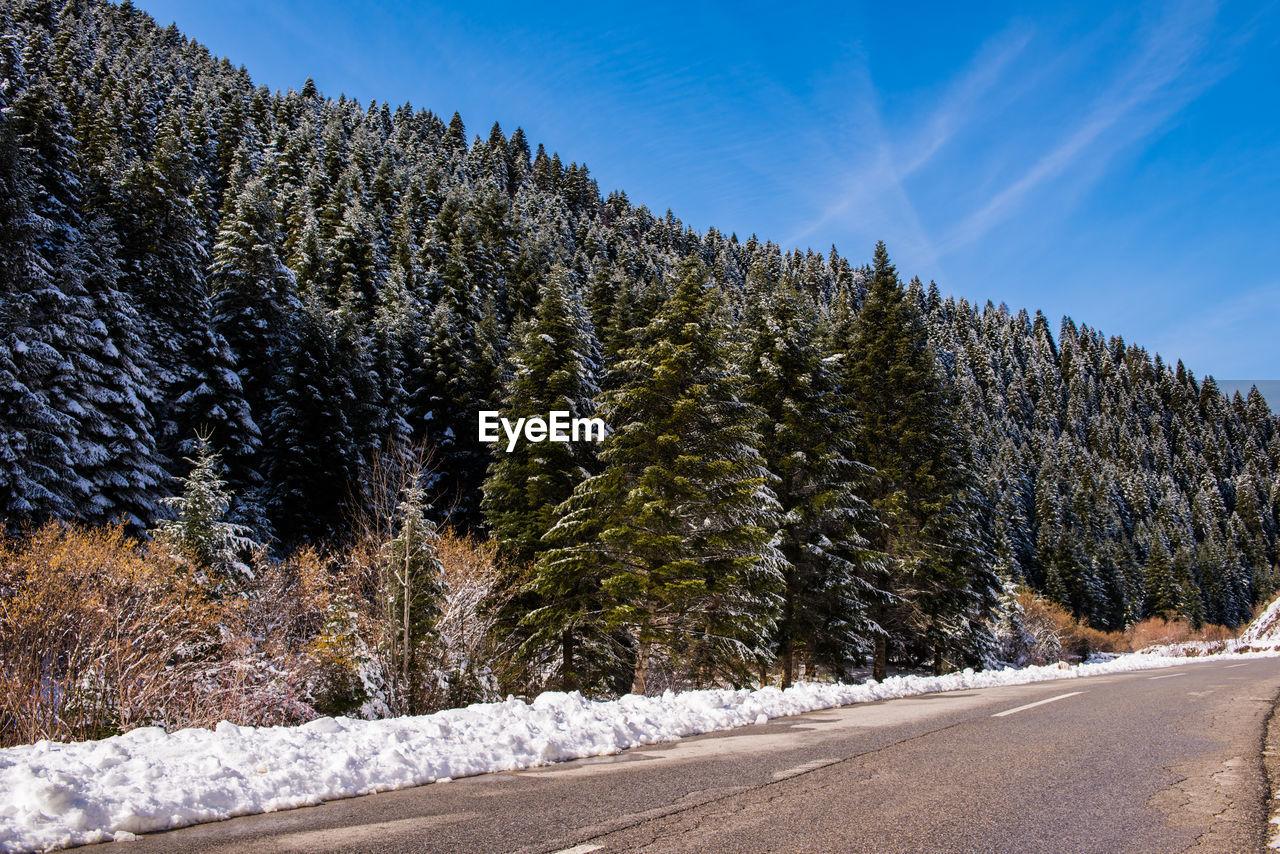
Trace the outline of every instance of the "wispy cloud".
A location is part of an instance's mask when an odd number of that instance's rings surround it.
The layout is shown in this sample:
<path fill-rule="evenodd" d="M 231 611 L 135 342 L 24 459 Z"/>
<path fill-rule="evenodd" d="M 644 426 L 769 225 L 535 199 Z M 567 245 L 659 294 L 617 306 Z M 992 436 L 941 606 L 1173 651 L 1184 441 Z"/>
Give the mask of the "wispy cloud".
<path fill-rule="evenodd" d="M 1053 180 L 1068 174 L 1084 158 L 1090 159 L 1088 174 L 1093 182 L 1104 172 L 1100 167 L 1125 148 L 1151 136 L 1198 95 L 1219 80 L 1226 69 L 1200 63 L 1216 10 L 1211 4 L 1188 3 L 1173 10 L 1148 33 L 1142 48 L 1104 91 L 1063 141 L 1032 163 L 1021 175 L 990 197 L 985 204 L 962 219 L 948 233 L 944 249 L 949 250 L 973 243 L 1019 210 L 1035 192 Z M 1077 196 L 1083 188 L 1078 181 L 1072 189 Z"/>
<path fill-rule="evenodd" d="M 869 208 L 892 208 L 909 223 L 919 250 L 931 243 L 903 181 L 927 165 L 979 112 L 979 106 L 1004 80 L 1005 72 L 1026 47 L 1032 34 L 1024 26 L 1011 27 L 987 43 L 961 75 L 946 89 L 934 110 L 900 142 L 886 127 L 871 72 L 865 63 L 853 71 L 847 83 L 851 111 L 857 119 L 850 123 L 866 141 L 864 150 L 857 152 L 835 149 L 828 151 L 833 165 L 844 164 L 843 176 L 836 181 L 837 191 L 832 201 L 815 217 L 790 234 L 785 243 L 797 244 L 844 215 Z M 847 162 L 853 159 L 857 165 L 849 170 Z"/>
<path fill-rule="evenodd" d="M 901 104 L 895 104 L 889 121 L 868 61 L 844 81 L 853 143 L 827 151 L 828 174 L 835 175 L 814 215 L 791 231 L 785 243 L 800 244 L 818 234 L 841 230 L 847 219 L 874 226 L 879 234 L 893 235 L 895 253 L 939 275 L 948 256 L 979 243 L 1001 225 L 1034 208 L 1045 221 L 1068 213 L 1106 176 L 1120 155 L 1157 139 L 1189 104 L 1228 74 L 1235 50 L 1219 51 L 1224 35 L 1215 30 L 1218 9 L 1214 3 L 1188 2 L 1160 9 L 1161 14 L 1134 34 L 1131 16 L 1116 15 L 1066 39 L 1052 24 L 1014 22 L 981 48 L 921 116 L 903 122 Z M 1120 60 L 1112 59 L 1117 42 L 1132 46 Z M 1228 40 L 1248 39 L 1246 32 Z"/>

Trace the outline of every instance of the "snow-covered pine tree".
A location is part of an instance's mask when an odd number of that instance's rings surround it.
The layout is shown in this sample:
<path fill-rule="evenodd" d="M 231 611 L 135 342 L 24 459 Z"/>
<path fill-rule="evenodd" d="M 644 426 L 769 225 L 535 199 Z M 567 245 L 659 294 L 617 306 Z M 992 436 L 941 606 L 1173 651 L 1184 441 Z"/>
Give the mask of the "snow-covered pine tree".
<path fill-rule="evenodd" d="M 182 486 L 181 494 L 163 499 L 163 503 L 174 511 L 176 518 L 163 520 L 157 524 L 156 534 L 176 550 L 178 559 L 191 560 L 207 582 L 216 586 L 229 582 L 233 584 L 251 575 L 251 570 L 242 560 L 255 545 L 244 526 L 227 521 L 227 513 L 231 505 L 231 495 L 219 473 L 221 465 L 218 454 L 211 445 L 207 433 L 196 436 L 193 457 L 186 460 L 191 467 L 189 474 L 178 479 Z"/>
<path fill-rule="evenodd" d="M 402 713 L 415 714 L 426 711 L 422 696 L 433 687 L 426 684 L 442 589 L 442 565 L 437 553 L 439 535 L 436 525 L 427 516 L 429 505 L 421 485 L 414 484 L 407 487 L 397 510 L 398 531 L 383 547 L 383 589 L 388 624 L 392 630 L 388 645 L 388 663 L 393 690 L 403 704 Z"/>
<path fill-rule="evenodd" d="M 598 387 L 600 356 L 593 330 L 568 286 L 568 272 L 558 267 L 540 287 L 535 316 L 519 329 L 510 359 L 510 372 L 502 393 L 502 416 L 512 420 L 524 417 L 543 416 L 554 410 L 569 412 L 572 419 L 591 416 Z M 555 522 L 555 508 L 568 498 L 577 484 L 589 474 L 596 454 L 590 443 L 519 443 L 510 451 L 502 444 L 492 446 L 492 457 L 484 487 L 483 507 L 486 523 L 504 556 L 520 564 L 530 564 L 545 547 L 542 538 Z"/>
<path fill-rule="evenodd" d="M 273 379 L 289 341 L 289 321 L 299 308 L 293 274 L 280 258 L 279 212 L 270 189 L 263 178 L 252 178 L 237 194 L 228 197 L 229 205 L 223 216 L 209 262 L 209 287 L 213 297 L 213 328 L 228 343 L 236 357 L 242 392 L 255 419 L 265 419 L 273 407 Z"/>
<path fill-rule="evenodd" d="M 269 510 L 276 534 L 283 545 L 342 540 L 345 504 L 357 480 L 360 447 L 350 413 L 357 402 L 353 382 L 350 343 L 343 340 L 330 315 L 316 299 L 308 300 L 296 317 L 294 342 L 281 371 L 279 401 L 269 420 Z"/>
<path fill-rule="evenodd" d="M 938 371 L 922 320 L 907 298 L 883 243 L 876 245 L 869 290 L 850 331 L 841 379 L 856 408 L 859 426 L 856 444 L 860 458 L 874 470 L 865 493 L 884 525 L 867 533 L 870 543 L 890 560 L 890 587 L 897 600 L 873 610 L 873 618 L 899 645 L 931 649 L 936 670 L 947 662 L 977 662 L 986 653 L 990 638 L 984 627 L 994 609 L 1001 587 L 981 546 L 980 518 L 975 505 L 976 486 L 948 390 Z M 886 676 L 887 636 L 876 635 L 874 672 L 877 680 Z"/>
<path fill-rule="evenodd" d="M 567 271 L 557 267 L 541 285 L 535 315 L 518 329 L 502 398 L 502 416 L 511 420 L 562 411 L 574 419 L 591 416 L 598 388 L 599 348 L 585 311 L 572 295 Z M 555 522 L 557 509 L 594 467 L 595 449 L 591 443 L 520 442 L 510 451 L 501 443 L 493 445 L 482 505 L 488 527 L 509 567 L 508 585 L 517 584 L 547 545 L 543 539 Z M 542 608 L 565 609 L 597 596 L 589 577 L 583 577 L 584 589 L 557 589 L 556 601 L 549 601 L 532 590 L 520 590 L 504 607 L 503 619 L 521 637 L 523 654 L 528 660 L 548 661 L 565 691 L 576 689 L 578 649 L 613 642 L 608 638 L 579 633 L 565 625 L 558 638 L 518 625 L 525 614 Z M 586 663 L 602 657 L 589 649 L 581 655 Z"/>
<path fill-rule="evenodd" d="M 410 377 L 411 419 L 415 443 L 425 442 L 437 454 L 434 489 L 457 525 L 468 527 L 478 522 L 476 505 L 489 453 L 478 441 L 476 421 L 480 409 L 496 408 L 502 351 L 492 300 L 484 301 L 471 279 L 467 245 L 460 236 L 454 240 L 444 259 L 444 292 L 427 321 L 421 348 L 421 361 Z"/>
<path fill-rule="evenodd" d="M 59 388 L 68 381 L 72 368 L 64 353 L 62 322 L 68 301 L 58 283 L 59 268 L 75 238 L 68 216 L 74 215 L 76 199 L 65 195 L 71 188 L 59 177 L 68 141 L 58 115 L 56 96 L 49 85 L 22 90 L 25 75 L 16 39 L 9 35 L 0 42 L 0 219 L 0 257 L 5 273 L 0 279 L 0 516 L 11 526 L 54 517 L 72 518 L 80 480 L 75 469 L 76 421 Z"/>
<path fill-rule="evenodd" d="M 292 288 L 346 314 L 335 364 L 358 403 L 345 407 L 356 468 L 371 460 L 370 448 L 396 428 L 397 372 L 416 407 L 415 439 L 431 428 L 445 482 L 464 507 L 476 508 L 486 455 L 483 448 L 448 443 L 447 426 L 420 419 L 461 389 L 463 438 L 470 441 L 478 400 L 490 405 L 511 323 L 531 317 L 538 283 L 559 263 L 582 282 L 608 364 L 615 364 L 669 296 L 670 273 L 689 252 L 702 258 L 724 290 L 732 338 L 745 337 L 745 276 L 755 267 L 817 301 L 836 329 L 863 304 L 872 274 L 833 252 L 783 251 L 767 240 L 694 232 L 670 212 L 656 216 L 618 191 L 602 201 L 587 169 L 539 148 L 534 159 L 523 133 L 467 146 L 464 125 L 424 110 L 325 98 L 310 81 L 298 91 L 275 93 L 132 6 L 81 0 L 0 4 L 0 283 L 0 511 L 12 521 L 50 515 L 102 520 L 123 511 L 144 519 L 166 482 L 145 474 L 149 435 L 187 438 L 171 418 L 203 356 L 207 262 L 248 183 L 261 176 L 279 207 L 280 250 L 297 276 Z M 1215 620 L 1240 620 L 1276 583 L 1280 513 L 1280 424 L 1257 392 L 1227 402 L 1216 385 L 1121 339 L 1066 320 L 1056 343 L 1049 318 L 1000 306 L 972 307 L 922 284 L 908 289 L 962 423 L 973 422 L 972 467 L 982 488 L 974 518 L 999 547 L 999 563 L 1043 592 L 1052 565 L 1062 602 L 1104 627 L 1141 620 L 1149 530 L 1167 529 L 1171 554 L 1190 549 L 1192 590 Z M 405 300 L 423 320 L 402 331 L 414 342 L 400 359 L 383 307 Z M 422 359 L 425 320 L 445 302 L 454 302 L 450 333 Z M 129 307 L 110 295 L 113 288 L 135 311 L 141 334 L 129 333 Z M 273 331 L 241 348 L 271 347 Z M 1037 514 L 1038 494 L 1053 513 Z M 1196 507 L 1212 490 L 1221 500 Z"/>
<path fill-rule="evenodd" d="M 78 251 L 78 279 L 84 289 L 93 320 L 81 325 L 83 340 L 94 358 L 84 360 L 79 376 L 81 403 L 87 417 L 80 418 L 79 445 L 93 449 L 82 461 L 82 474 L 92 485 L 93 499 L 82 504 L 77 514 L 87 522 L 100 523 L 122 520 L 139 532 L 150 524 L 157 510 L 156 496 L 161 484 L 168 479 L 158 447 L 151 410 L 158 396 L 142 320 L 131 297 L 117 288 L 119 270 L 115 258 L 115 241 L 103 216 L 86 224 Z"/>
<path fill-rule="evenodd" d="M 744 363 L 746 398 L 760 410 L 761 455 L 776 479 L 773 487 L 782 509 L 779 548 L 786 559 L 780 616 L 775 635 L 775 647 L 782 666 L 782 687 L 790 686 L 796 672 L 796 651 L 840 674 L 851 659 L 865 654 L 867 638 L 880 630 L 869 617 L 871 603 L 886 601 L 882 566 L 862 534 L 876 525 L 872 511 L 855 493 L 870 472 L 853 461 L 854 416 L 850 402 L 839 393 L 834 366 L 822 349 L 818 315 L 814 302 L 787 283 L 771 289 L 759 269 L 751 291 L 756 302 L 747 309 Z"/>
<path fill-rule="evenodd" d="M 233 489 L 232 515 L 237 521 L 252 527 L 256 535 L 265 539 L 268 532 L 254 488 L 261 482 L 245 481 L 243 473 L 252 472 L 262 444 L 261 430 L 244 397 L 235 356 L 225 339 L 212 328 L 210 321 L 211 305 L 208 299 L 201 301 L 199 315 L 185 322 L 189 329 L 177 375 L 172 377 L 166 391 L 169 397 L 167 432 L 161 436 L 161 446 L 173 461 L 195 453 L 199 435 L 205 435 L 212 445 L 220 449 L 220 460 L 231 471 L 241 475 L 234 487 L 251 490 L 249 505 L 244 504 L 241 495 Z"/>
<path fill-rule="evenodd" d="M 531 587 L 552 602 L 566 579 L 600 584 L 602 602 L 581 604 L 572 617 L 600 620 L 604 627 L 625 630 L 634 648 L 633 692 L 644 693 L 658 683 L 656 667 L 668 668 L 700 685 L 723 677 L 742 684 L 768 655 L 772 631 L 776 625 L 784 560 L 771 540 L 778 526 L 779 507 L 757 447 L 759 413 L 742 399 L 742 380 L 730 367 L 724 332 L 714 324 L 718 291 L 707 286 L 706 273 L 695 259 L 686 259 L 676 271 L 673 293 L 616 369 L 621 376 L 616 388 L 603 396 L 600 412 L 613 431 L 600 448 L 601 471 L 583 482 L 561 509 L 561 518 L 548 537 L 556 547 L 542 556 Z M 565 621 L 565 615 L 549 608 L 530 614 L 530 623 Z"/>

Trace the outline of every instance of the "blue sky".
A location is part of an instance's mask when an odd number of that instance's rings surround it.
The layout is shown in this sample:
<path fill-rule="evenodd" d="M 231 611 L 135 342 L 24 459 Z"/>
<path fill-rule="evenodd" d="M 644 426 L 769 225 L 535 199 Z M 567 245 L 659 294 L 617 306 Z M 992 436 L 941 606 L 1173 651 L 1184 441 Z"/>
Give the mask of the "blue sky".
<path fill-rule="evenodd" d="M 1045 311 L 1055 321 L 1064 314 L 1222 378 L 1280 378 L 1280 9 L 1273 4 L 1161 3 L 1121 10 L 1104 3 L 1038 11 L 997 4 L 938 4 L 931 10 L 886 9 L 906 4 L 623 4 L 489 3 L 473 9 L 423 2 L 346 3 L 333 0 L 232 0 L 215 4 L 175 0 L 135 0 L 162 24 L 172 23 L 274 89 L 298 88 L 309 75 L 325 94 L 424 106 L 446 117 L 459 110 L 471 133 L 485 134 L 496 119 L 508 133 L 518 125 L 567 161 L 586 162 L 605 193 L 618 188 L 661 215 L 668 207 L 687 223 L 826 251 L 832 244 L 858 264 L 868 259 L 876 239 L 884 239 L 901 273 L 936 280 L 944 293 Z"/>

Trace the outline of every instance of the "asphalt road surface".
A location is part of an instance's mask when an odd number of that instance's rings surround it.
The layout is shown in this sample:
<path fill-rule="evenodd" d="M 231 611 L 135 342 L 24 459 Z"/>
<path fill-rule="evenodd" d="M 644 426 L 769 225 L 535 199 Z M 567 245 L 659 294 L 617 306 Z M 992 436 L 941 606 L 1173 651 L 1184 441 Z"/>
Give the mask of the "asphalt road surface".
<path fill-rule="evenodd" d="M 112 848 L 137 854 L 156 852 L 603 852 L 1076 852 L 1244 852 L 1265 850 L 1267 786 L 1261 758 L 1265 724 L 1280 690 L 1280 658 L 1246 662 L 1208 662 L 1152 671 L 906 698 L 813 713 L 598 759 L 581 760 L 529 771 L 494 774 L 150 835 Z"/>

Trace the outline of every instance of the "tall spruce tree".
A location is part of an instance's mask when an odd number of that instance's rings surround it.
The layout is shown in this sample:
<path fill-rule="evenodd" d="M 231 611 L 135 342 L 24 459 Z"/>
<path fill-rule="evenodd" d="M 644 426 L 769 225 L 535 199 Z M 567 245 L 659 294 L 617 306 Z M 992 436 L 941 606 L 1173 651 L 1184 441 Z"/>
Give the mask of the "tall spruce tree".
<path fill-rule="evenodd" d="M 209 268 L 210 291 L 213 295 L 213 328 L 226 340 L 236 357 L 241 387 L 254 419 L 265 420 L 274 406 L 273 378 L 288 346 L 290 320 L 299 308 L 293 274 L 280 258 L 279 212 L 265 180 L 253 177 L 239 193 L 230 197 L 213 246 Z"/>
<path fill-rule="evenodd" d="M 591 416 L 598 391 L 599 347 L 582 307 L 568 294 L 566 272 L 560 267 L 540 286 L 535 316 L 520 329 L 511 358 L 510 373 L 502 394 L 502 416 L 512 421 L 560 410 L 575 419 Z M 504 440 L 492 446 L 492 457 L 484 487 L 483 509 L 488 527 L 503 554 L 517 565 L 530 565 L 546 547 L 542 539 L 555 522 L 555 508 L 569 498 L 575 486 L 590 474 L 595 455 L 590 442 L 519 442 L 509 451 Z"/>
<path fill-rule="evenodd" d="M 784 560 L 772 542 L 780 511 L 758 448 L 758 411 L 742 400 L 742 378 L 730 369 L 724 331 L 716 326 L 717 290 L 708 287 L 704 268 L 688 259 L 678 269 L 672 295 L 618 365 L 618 386 L 603 396 L 601 413 L 613 430 L 599 451 L 602 471 L 583 482 L 565 504 L 550 536 L 555 548 L 543 555 L 532 588 L 553 602 L 565 579 L 599 584 L 600 601 L 583 601 L 572 616 L 553 606 L 534 611 L 528 621 L 537 628 L 558 633 L 563 623 L 590 618 L 627 633 L 634 648 L 632 692 L 644 693 L 655 685 L 658 666 L 701 684 L 719 677 L 742 683 L 768 654 L 772 630 L 776 624 Z"/>
<path fill-rule="evenodd" d="M 58 281 L 59 270 L 75 238 L 73 222 L 76 200 L 64 178 L 69 142 L 52 86 L 17 91 L 25 75 L 13 38 L 2 41 L 0 93 L 0 225 L 0 260 L 5 266 L 0 281 L 0 516 L 11 525 L 74 514 L 76 485 L 76 421 L 59 391 L 72 377 L 73 367 L 65 353 L 64 312 L 71 306 Z"/>
<path fill-rule="evenodd" d="M 295 340 L 282 369 L 279 401 L 269 421 L 270 452 L 269 469 L 271 487 L 269 508 L 276 533 L 284 545 L 341 540 L 346 501 L 356 484 L 359 449 L 351 414 L 356 402 L 348 343 L 342 339 L 339 328 L 320 305 L 312 301 L 298 314 Z"/>
<path fill-rule="evenodd" d="M 933 652 L 935 667 L 941 670 L 946 660 L 975 662 L 988 650 L 983 624 L 991 616 L 1000 587 L 981 549 L 979 521 L 973 499 L 975 486 L 963 438 L 947 388 L 938 370 L 922 319 L 907 297 L 882 241 L 876 246 L 866 298 L 854 322 L 844 361 L 844 387 L 854 402 L 859 423 L 857 445 L 861 459 L 873 469 L 866 493 L 884 526 L 869 532 L 870 544 L 889 558 L 894 602 L 874 610 L 875 622 L 889 634 L 876 635 L 874 674 L 878 680 L 886 676 L 888 638 L 905 647 L 924 646 Z"/>
<path fill-rule="evenodd" d="M 568 273 L 559 267 L 540 286 L 536 315 L 521 328 L 511 358 L 511 371 L 502 396 L 502 416 L 513 420 L 561 411 L 573 419 L 590 417 L 598 390 L 599 348 L 583 307 L 568 293 Z M 507 585 L 516 584 L 547 547 L 543 538 L 555 523 L 555 511 L 594 468 L 595 449 L 588 441 L 532 444 L 521 441 L 513 448 L 495 443 L 484 491 L 483 508 L 487 524 L 514 575 Z M 529 632 L 519 624 L 524 614 L 544 608 L 570 608 L 597 592 L 587 576 L 579 588 L 571 577 L 564 579 L 569 588 L 557 587 L 555 603 L 526 585 L 504 605 L 502 617 L 522 639 L 522 655 L 532 660 L 558 659 L 557 671 L 564 691 L 577 688 L 579 654 L 587 662 L 610 658 L 594 647 L 614 645 L 614 640 L 598 633 L 580 632 L 572 625 L 565 625 L 558 638 L 549 638 L 545 632 Z M 593 673 L 585 681 L 599 682 Z"/>
<path fill-rule="evenodd" d="M 849 660 L 864 653 L 865 638 L 880 631 L 870 618 L 871 605 L 886 600 L 880 561 L 871 551 L 863 534 L 876 524 L 870 508 L 855 493 L 870 473 L 853 459 L 855 422 L 851 402 L 840 393 L 831 364 L 825 359 L 815 303 L 788 284 L 782 284 L 771 296 L 759 290 L 746 322 L 749 337 L 745 354 L 746 398 L 760 410 L 761 452 L 766 465 L 776 477 L 774 488 L 781 508 L 780 549 L 786 559 L 780 616 L 775 635 L 775 648 L 782 665 L 782 687 L 792 684 L 797 651 L 841 674 Z"/>

